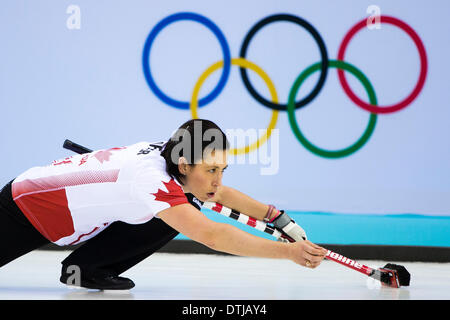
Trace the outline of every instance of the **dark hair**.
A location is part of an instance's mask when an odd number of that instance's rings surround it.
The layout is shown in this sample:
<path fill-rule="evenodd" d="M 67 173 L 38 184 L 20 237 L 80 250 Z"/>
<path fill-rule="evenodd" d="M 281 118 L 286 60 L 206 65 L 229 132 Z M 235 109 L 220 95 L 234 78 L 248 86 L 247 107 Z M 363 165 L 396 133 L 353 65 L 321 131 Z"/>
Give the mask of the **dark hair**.
<path fill-rule="evenodd" d="M 229 147 L 229 143 L 224 132 L 212 121 L 203 119 L 193 119 L 186 122 L 179 127 L 164 146 L 161 155 L 165 159 L 166 165 L 166 170 L 169 175 L 177 180 L 184 185 L 184 175 L 178 171 L 178 162 L 180 157 L 186 158 L 188 164 L 193 166 L 195 163 L 204 158 L 206 150 L 227 150 Z"/>

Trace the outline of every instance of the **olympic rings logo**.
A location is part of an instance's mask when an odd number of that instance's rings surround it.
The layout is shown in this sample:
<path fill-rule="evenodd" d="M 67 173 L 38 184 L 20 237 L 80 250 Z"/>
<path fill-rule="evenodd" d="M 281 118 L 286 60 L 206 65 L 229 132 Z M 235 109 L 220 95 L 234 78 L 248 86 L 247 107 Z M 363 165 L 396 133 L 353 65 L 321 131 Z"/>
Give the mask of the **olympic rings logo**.
<path fill-rule="evenodd" d="M 162 102 L 172 107 L 180 109 L 190 109 L 192 118 L 198 118 L 198 108 L 208 105 L 220 94 L 227 82 L 232 64 L 238 66 L 246 89 L 255 100 L 272 111 L 272 115 L 266 133 L 255 142 L 248 146 L 231 150 L 233 154 L 241 154 L 251 152 L 267 141 L 272 131 L 276 126 L 279 111 L 286 111 L 288 115 L 290 126 L 298 141 L 309 151 L 324 158 L 341 158 L 351 155 L 367 143 L 375 128 L 378 114 L 388 114 L 404 109 L 415 100 L 423 88 L 427 73 L 428 65 L 426 51 L 422 41 L 416 32 L 406 23 L 396 18 L 384 15 L 380 16 L 380 23 L 386 23 L 397 27 L 404 31 L 413 41 L 418 51 L 420 59 L 420 71 L 418 79 L 412 92 L 400 102 L 387 106 L 378 106 L 375 91 L 369 80 L 360 69 L 344 60 L 347 47 L 354 36 L 366 26 L 366 19 L 359 21 L 348 31 L 339 47 L 337 59 L 333 61 L 329 59 L 325 43 L 317 30 L 308 22 L 304 19 L 290 14 L 277 14 L 269 16 L 259 21 L 249 30 L 244 39 L 240 51 L 240 58 L 231 58 L 230 50 L 224 35 L 217 25 L 209 19 L 199 14 L 190 12 L 180 12 L 169 16 L 163 19 L 152 29 L 147 38 L 143 49 L 142 62 L 145 79 L 151 90 Z M 221 60 L 208 67 L 201 75 L 194 86 L 192 97 L 189 101 L 182 101 L 174 99 L 165 94 L 158 86 L 153 77 L 150 66 L 149 59 L 153 43 L 157 36 L 164 28 L 173 23 L 181 20 L 190 20 L 201 24 L 210 30 L 216 37 L 219 42 L 223 56 Z M 278 21 L 282 21 L 294 23 L 307 31 L 315 41 L 319 50 L 321 60 L 302 71 L 292 85 L 288 98 L 287 104 L 279 103 L 277 94 L 273 82 L 262 68 L 246 59 L 247 50 L 252 39 L 258 31 L 270 24 Z M 327 150 L 314 145 L 305 136 L 301 131 L 296 118 L 295 111 L 305 107 L 315 99 L 325 84 L 329 68 L 337 69 L 339 81 L 345 93 L 353 103 L 370 113 L 369 120 L 365 130 L 361 137 L 354 143 L 348 147 L 338 150 Z M 271 96 L 270 101 L 261 96 L 252 85 L 247 74 L 247 69 L 251 70 L 261 77 L 268 88 Z M 223 70 L 216 86 L 204 97 L 199 100 L 198 95 L 203 83 L 211 74 L 219 69 Z M 363 101 L 352 90 L 347 81 L 344 71 L 349 72 L 361 82 L 368 96 L 368 102 Z M 310 93 L 300 100 L 296 101 L 296 95 L 304 81 L 314 72 L 319 72 L 319 78 Z"/>

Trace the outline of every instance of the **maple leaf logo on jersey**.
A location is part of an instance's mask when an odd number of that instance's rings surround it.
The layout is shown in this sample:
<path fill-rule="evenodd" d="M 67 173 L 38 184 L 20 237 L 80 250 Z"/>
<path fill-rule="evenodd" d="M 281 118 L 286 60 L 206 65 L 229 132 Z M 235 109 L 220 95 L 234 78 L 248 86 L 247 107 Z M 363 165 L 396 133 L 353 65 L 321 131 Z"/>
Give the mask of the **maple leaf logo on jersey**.
<path fill-rule="evenodd" d="M 165 202 L 171 206 L 172 207 L 176 205 L 184 203 L 188 203 L 188 201 L 182 189 L 174 180 L 175 179 L 171 179 L 170 181 L 166 183 L 167 182 L 162 181 L 167 190 L 167 192 L 160 189 L 155 193 L 150 193 L 155 196 L 155 200 L 158 201 Z"/>
<path fill-rule="evenodd" d="M 99 151 L 96 153 L 95 153 L 94 157 L 101 163 L 106 162 L 104 161 L 109 161 L 112 154 L 109 150 L 105 150 L 107 151 Z"/>
<path fill-rule="evenodd" d="M 119 148 L 111 148 L 107 150 L 102 150 L 95 153 L 94 157 L 101 163 L 109 161 L 112 154 L 112 152 L 110 151 L 125 149 L 125 147 L 121 147 Z"/>

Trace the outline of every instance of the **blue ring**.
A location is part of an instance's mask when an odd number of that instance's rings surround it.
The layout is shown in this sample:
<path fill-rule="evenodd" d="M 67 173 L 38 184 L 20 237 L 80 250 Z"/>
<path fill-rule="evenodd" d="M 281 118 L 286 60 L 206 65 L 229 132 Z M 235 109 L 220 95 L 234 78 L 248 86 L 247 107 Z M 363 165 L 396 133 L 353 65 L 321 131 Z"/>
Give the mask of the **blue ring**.
<path fill-rule="evenodd" d="M 215 88 L 205 97 L 199 100 L 198 106 L 201 107 L 211 102 L 218 96 L 225 86 L 230 72 L 231 64 L 231 56 L 229 47 L 224 35 L 218 27 L 212 21 L 205 17 L 195 13 L 185 12 L 181 12 L 169 16 L 160 21 L 152 30 L 146 40 L 144 47 L 142 61 L 144 74 L 147 82 L 150 88 L 157 97 L 165 103 L 171 106 L 181 109 L 189 109 L 190 102 L 179 101 L 171 98 L 161 91 L 156 84 L 151 74 L 149 59 L 150 50 L 154 40 L 160 31 L 171 23 L 182 20 L 191 20 L 201 23 L 213 32 L 219 41 L 223 53 L 224 65 L 221 77 Z"/>

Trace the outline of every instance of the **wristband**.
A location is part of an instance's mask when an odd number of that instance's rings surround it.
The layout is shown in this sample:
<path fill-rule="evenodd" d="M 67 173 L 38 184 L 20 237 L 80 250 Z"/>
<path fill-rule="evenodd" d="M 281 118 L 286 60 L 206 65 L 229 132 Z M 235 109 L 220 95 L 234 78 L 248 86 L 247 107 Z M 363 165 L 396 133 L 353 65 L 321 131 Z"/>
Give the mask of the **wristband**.
<path fill-rule="evenodd" d="M 283 211 L 278 210 L 275 208 L 274 208 L 278 213 L 273 217 L 269 220 L 269 223 L 273 223 L 273 221 L 279 217 L 283 212 Z"/>
<path fill-rule="evenodd" d="M 269 205 L 269 208 L 266 214 L 266 215 L 263 220 L 266 222 L 272 222 L 270 221 L 274 219 L 270 219 L 271 216 L 273 211 L 275 208 L 273 205 Z"/>

